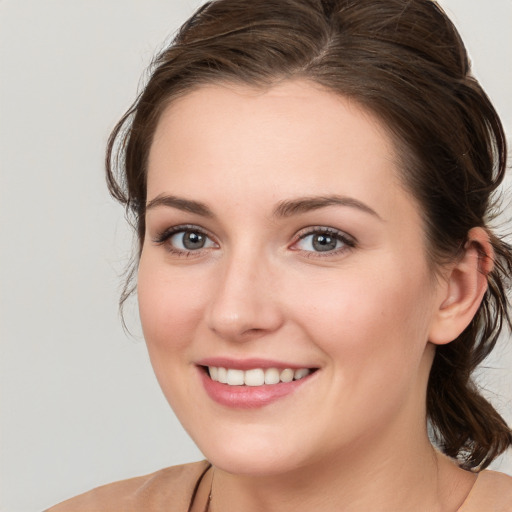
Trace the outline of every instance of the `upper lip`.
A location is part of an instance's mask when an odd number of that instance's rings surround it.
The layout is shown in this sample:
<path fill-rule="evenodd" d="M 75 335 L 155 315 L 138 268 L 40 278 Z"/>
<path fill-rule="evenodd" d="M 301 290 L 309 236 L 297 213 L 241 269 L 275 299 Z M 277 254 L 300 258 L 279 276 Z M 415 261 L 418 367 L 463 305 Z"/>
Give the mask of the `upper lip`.
<path fill-rule="evenodd" d="M 316 368 L 313 366 L 300 364 L 259 358 L 236 359 L 225 357 L 212 357 L 201 359 L 195 363 L 199 366 L 219 367 L 242 370 L 247 370 L 259 368 L 264 369 L 271 368 L 284 369 L 288 368 L 293 369 L 298 369 L 307 368 L 311 369 Z"/>

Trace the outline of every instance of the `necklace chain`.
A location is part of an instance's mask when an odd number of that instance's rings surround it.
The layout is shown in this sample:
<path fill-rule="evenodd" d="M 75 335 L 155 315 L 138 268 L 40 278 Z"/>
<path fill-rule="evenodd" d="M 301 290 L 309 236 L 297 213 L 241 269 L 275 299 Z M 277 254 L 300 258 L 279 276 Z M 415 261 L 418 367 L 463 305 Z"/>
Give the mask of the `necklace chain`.
<path fill-rule="evenodd" d="M 210 510 L 212 499 L 213 484 L 214 476 L 214 468 L 212 465 L 212 476 L 210 486 L 210 488 L 207 500 L 205 507 L 204 512 L 211 512 L 211 508 Z"/>

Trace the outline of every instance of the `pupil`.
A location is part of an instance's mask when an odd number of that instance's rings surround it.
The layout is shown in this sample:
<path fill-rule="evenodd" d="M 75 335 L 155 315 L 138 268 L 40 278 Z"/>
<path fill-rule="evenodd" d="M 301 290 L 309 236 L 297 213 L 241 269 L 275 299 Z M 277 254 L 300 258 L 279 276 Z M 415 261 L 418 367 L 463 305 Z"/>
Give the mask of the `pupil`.
<path fill-rule="evenodd" d="M 203 247 L 205 243 L 205 238 L 202 234 L 195 232 L 185 232 L 183 239 L 183 244 L 185 248 L 190 250 L 199 249 Z"/>
<path fill-rule="evenodd" d="M 327 251 L 335 249 L 337 240 L 331 236 L 323 234 L 319 234 L 314 236 L 313 241 L 313 247 L 318 251 Z"/>

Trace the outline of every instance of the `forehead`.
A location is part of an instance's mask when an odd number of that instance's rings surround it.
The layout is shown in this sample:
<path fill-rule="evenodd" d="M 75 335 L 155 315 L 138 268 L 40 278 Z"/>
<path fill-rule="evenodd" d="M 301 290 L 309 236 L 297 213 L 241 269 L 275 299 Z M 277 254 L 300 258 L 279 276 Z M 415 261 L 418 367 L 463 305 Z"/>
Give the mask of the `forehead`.
<path fill-rule="evenodd" d="M 344 145 L 363 147 L 370 144 L 386 153 L 386 158 L 392 158 L 394 153 L 392 141 L 387 128 L 377 117 L 353 100 L 328 90 L 313 82 L 302 80 L 291 80 L 281 82 L 271 87 L 257 88 L 238 84 L 226 83 L 201 86 L 173 100 L 161 116 L 154 135 L 152 153 L 158 152 L 159 140 L 163 137 L 167 142 L 170 138 L 184 142 L 222 143 L 234 135 L 238 141 L 247 140 L 262 141 L 279 128 L 286 128 L 280 139 L 288 144 L 294 141 L 299 145 L 306 140 L 310 142 L 302 149 L 313 148 L 313 141 L 317 150 L 333 151 Z M 319 147 L 320 138 L 324 138 L 324 148 Z M 208 131 L 209 126 L 221 129 Z M 312 139 L 311 134 L 317 135 Z"/>
<path fill-rule="evenodd" d="M 348 195 L 389 209 L 396 200 L 396 194 L 404 194 L 399 180 L 394 145 L 385 125 L 356 102 L 305 81 L 286 81 L 270 88 L 261 89 L 229 84 L 203 86 L 172 102 L 163 113 L 156 129 L 148 161 L 148 200 L 164 192 L 191 195 L 200 200 L 206 200 L 214 193 L 224 197 L 242 196 L 245 190 L 253 197 L 267 195 L 270 189 L 275 200 L 279 195 L 338 194 Z"/>

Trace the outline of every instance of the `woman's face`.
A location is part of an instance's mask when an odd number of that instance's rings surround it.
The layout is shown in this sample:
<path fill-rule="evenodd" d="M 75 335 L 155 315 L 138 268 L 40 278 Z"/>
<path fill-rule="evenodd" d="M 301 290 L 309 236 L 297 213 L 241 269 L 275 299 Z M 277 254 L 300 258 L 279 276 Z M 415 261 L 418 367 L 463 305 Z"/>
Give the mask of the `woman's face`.
<path fill-rule="evenodd" d="M 139 267 L 138 292 L 143 329 L 154 370 L 167 399 L 192 438 L 214 464 L 229 471 L 257 474 L 280 472 L 356 452 L 385 439 L 399 441 L 424 431 L 424 396 L 433 352 L 427 341 L 441 297 L 426 261 L 422 224 L 415 200 L 400 186 L 394 149 L 383 125 L 356 104 L 305 82 L 289 81 L 264 91 L 225 85 L 202 87 L 173 102 L 165 111 L 156 130 L 148 163 L 147 230 Z"/>

